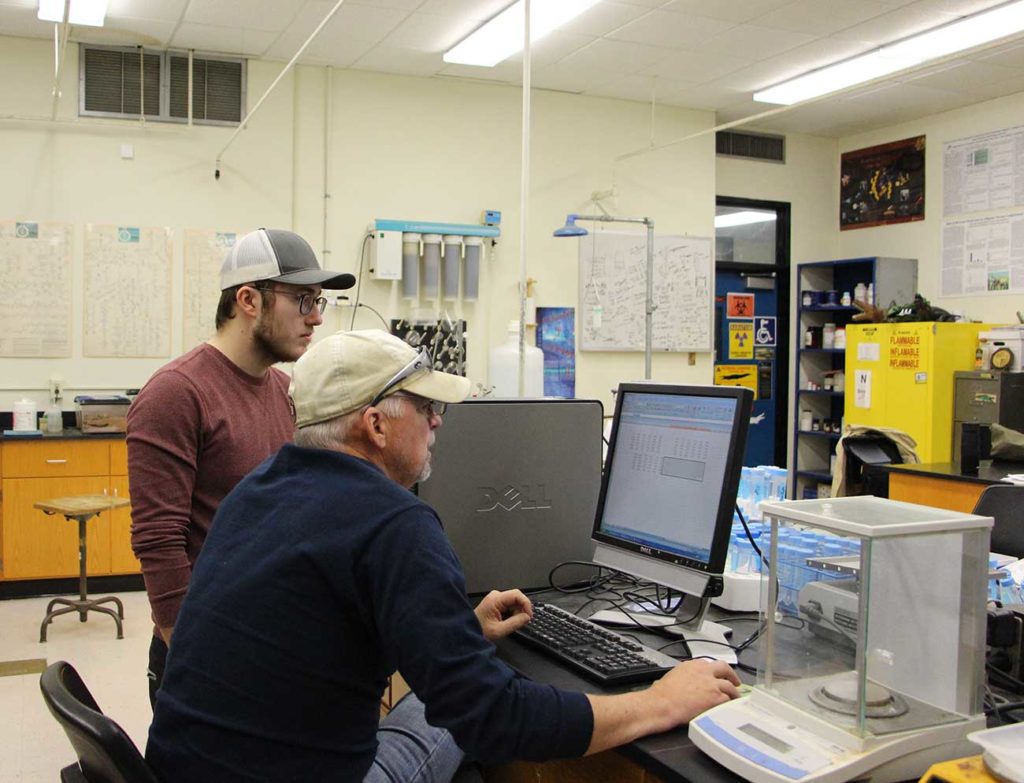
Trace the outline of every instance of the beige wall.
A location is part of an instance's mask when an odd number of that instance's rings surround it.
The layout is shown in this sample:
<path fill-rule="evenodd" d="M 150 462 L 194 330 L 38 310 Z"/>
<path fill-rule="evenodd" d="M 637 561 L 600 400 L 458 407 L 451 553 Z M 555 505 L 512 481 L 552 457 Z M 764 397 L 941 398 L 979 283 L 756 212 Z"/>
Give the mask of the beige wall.
<path fill-rule="evenodd" d="M 0 37 L 0 116 L 0 120 L 5 156 L 15 166 L 0 194 L 0 218 L 75 223 L 75 278 L 80 281 L 82 224 L 86 222 L 170 226 L 175 232 L 173 354 L 181 351 L 181 232 L 187 228 L 245 229 L 260 225 L 296 228 L 319 250 L 324 249 L 325 203 L 329 268 L 357 272 L 360 244 L 369 220 L 379 217 L 476 224 L 484 208 L 503 211 L 499 251 L 484 262 L 480 302 L 450 307 L 449 313 L 469 320 L 469 376 L 486 383 L 486 348 L 504 339 L 504 323 L 518 316 L 521 92 L 515 88 L 452 80 L 423 79 L 336 70 L 328 77 L 324 68 L 305 67 L 286 77 L 223 158 L 221 180 L 213 180 L 214 159 L 232 130 L 77 118 L 77 50 L 70 46 L 60 123 L 27 119 L 48 116 L 52 47 L 48 42 Z M 615 187 L 616 196 L 605 204 L 615 214 L 652 216 L 660 231 L 710 236 L 713 231 L 715 161 L 711 134 L 613 167 L 614 156 L 648 145 L 652 137 L 649 108 L 637 103 L 534 91 L 527 273 L 538 280 L 536 298 L 538 306 L 575 306 L 577 298 L 576 242 L 550 236 L 569 211 L 587 211 L 591 192 Z M 41 405 L 50 373 L 60 372 L 70 393 L 141 385 L 163 360 L 101 360 L 81 358 L 81 339 L 76 333 L 72 360 L 1 360 L 0 410 L 23 392 L 34 392 Z M 610 390 L 620 381 L 643 377 L 643 353 L 578 355 L 577 395 L 611 401 Z M 710 112 L 668 109 L 658 111 L 652 138 L 657 144 L 713 125 Z M 655 379 L 710 381 L 710 357 L 701 353 L 691 367 L 685 354 L 655 356 Z M 364 273 L 362 299 L 388 318 L 410 316 L 410 306 L 398 298 L 396 284 L 375 282 Z M 248 98 L 252 106 L 280 70 L 281 63 L 249 62 Z M 331 309 L 320 334 L 349 325 L 351 310 Z M 135 144 L 135 160 L 122 162 L 117 154 L 121 143 Z M 380 324 L 370 312 L 359 310 L 356 328 Z M 325 133 L 331 198 L 324 200 Z M 81 324 L 81 302 L 76 300 L 73 324 Z"/>
<path fill-rule="evenodd" d="M 974 320 L 1016 323 L 1016 313 L 1023 305 L 1020 294 L 993 294 L 969 297 L 941 297 L 939 285 L 943 212 L 943 152 L 945 143 L 967 136 L 1022 125 L 1024 114 L 1024 92 L 1014 95 L 858 135 L 840 138 L 839 153 L 919 135 L 927 135 L 925 220 L 891 226 L 842 231 L 839 236 L 839 257 L 881 255 L 918 258 L 919 291 L 936 305 Z"/>

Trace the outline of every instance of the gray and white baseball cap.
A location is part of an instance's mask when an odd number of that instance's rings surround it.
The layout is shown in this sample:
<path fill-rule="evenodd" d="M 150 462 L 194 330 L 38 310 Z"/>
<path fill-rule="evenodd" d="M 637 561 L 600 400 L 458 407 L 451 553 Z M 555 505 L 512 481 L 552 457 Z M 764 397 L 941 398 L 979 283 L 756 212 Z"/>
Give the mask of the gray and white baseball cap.
<path fill-rule="evenodd" d="M 221 290 L 248 283 L 267 280 L 296 285 L 320 285 L 325 289 L 339 290 L 351 288 L 355 283 L 355 277 L 347 273 L 338 273 L 322 269 L 311 246 L 299 235 L 286 230 L 260 228 L 238 239 L 225 258 L 220 271 Z"/>

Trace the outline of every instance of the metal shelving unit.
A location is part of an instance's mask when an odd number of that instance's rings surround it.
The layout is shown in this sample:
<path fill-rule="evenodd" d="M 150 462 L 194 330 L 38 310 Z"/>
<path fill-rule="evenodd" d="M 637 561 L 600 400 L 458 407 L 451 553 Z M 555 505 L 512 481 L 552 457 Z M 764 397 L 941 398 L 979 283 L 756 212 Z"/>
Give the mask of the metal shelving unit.
<path fill-rule="evenodd" d="M 903 303 L 912 301 L 917 285 L 917 263 L 916 259 L 865 257 L 799 264 L 797 268 L 797 348 L 795 366 L 795 407 L 793 421 L 794 430 L 790 485 L 793 498 L 817 497 L 821 488 L 832 484 L 832 464 L 844 416 L 844 391 L 807 388 L 810 381 L 821 386 L 826 373 L 845 369 L 845 348 L 807 347 L 805 337 L 808 328 L 822 329 L 827 322 L 842 328 L 848 325 L 859 311 L 855 306 L 831 305 L 817 300 L 805 307 L 802 301 L 803 292 L 813 292 L 824 300 L 828 291 L 835 291 L 837 303 L 845 290 L 853 296 L 857 284 L 873 285 L 875 305 L 888 306 L 892 301 Z M 802 411 L 810 411 L 812 420 L 836 422 L 838 431 L 806 430 L 801 428 Z"/>

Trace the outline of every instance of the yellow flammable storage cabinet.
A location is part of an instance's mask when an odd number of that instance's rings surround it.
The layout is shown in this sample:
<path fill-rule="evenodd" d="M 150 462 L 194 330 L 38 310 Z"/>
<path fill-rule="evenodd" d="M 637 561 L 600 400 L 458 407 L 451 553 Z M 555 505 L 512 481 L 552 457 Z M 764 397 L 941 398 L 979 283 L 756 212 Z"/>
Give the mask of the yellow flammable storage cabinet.
<path fill-rule="evenodd" d="M 945 463 L 951 460 L 954 381 L 954 372 L 974 369 L 979 332 L 989 329 L 989 324 L 918 322 L 851 325 L 847 326 L 845 406 L 844 424 L 887 427 L 904 431 L 917 442 L 916 451 L 921 463 Z"/>

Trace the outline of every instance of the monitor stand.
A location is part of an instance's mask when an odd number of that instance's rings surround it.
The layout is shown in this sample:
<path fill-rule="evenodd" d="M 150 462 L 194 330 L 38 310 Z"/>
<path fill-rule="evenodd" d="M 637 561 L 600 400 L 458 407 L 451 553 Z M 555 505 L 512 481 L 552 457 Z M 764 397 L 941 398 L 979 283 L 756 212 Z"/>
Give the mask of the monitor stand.
<path fill-rule="evenodd" d="M 704 619 L 711 598 L 700 598 L 685 594 L 674 616 L 667 616 L 646 605 L 631 604 L 626 606 L 626 612 L 616 609 L 599 611 L 586 619 L 604 625 L 613 626 L 615 630 L 626 633 L 638 623 L 649 628 L 660 628 L 664 632 L 679 636 L 686 641 L 691 657 L 705 657 L 736 664 L 738 659 L 727 638 L 733 631 L 725 625 Z"/>

